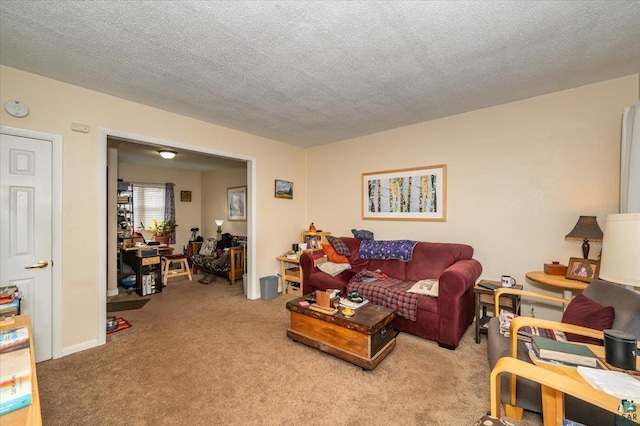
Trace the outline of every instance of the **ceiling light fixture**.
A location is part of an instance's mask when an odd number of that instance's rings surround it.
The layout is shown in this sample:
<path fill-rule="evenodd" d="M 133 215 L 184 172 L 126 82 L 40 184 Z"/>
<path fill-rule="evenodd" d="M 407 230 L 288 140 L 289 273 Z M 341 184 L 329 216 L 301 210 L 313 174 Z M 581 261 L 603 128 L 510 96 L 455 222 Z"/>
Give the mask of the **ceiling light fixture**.
<path fill-rule="evenodd" d="M 162 158 L 167 159 L 173 159 L 176 155 L 177 154 L 175 151 L 167 150 L 161 150 L 159 151 L 158 151 Z"/>

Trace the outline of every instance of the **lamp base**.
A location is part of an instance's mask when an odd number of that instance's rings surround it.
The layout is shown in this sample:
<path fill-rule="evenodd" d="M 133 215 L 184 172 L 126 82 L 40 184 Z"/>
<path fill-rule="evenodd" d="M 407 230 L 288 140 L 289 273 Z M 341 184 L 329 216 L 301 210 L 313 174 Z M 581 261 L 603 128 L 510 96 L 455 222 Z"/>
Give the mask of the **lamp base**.
<path fill-rule="evenodd" d="M 588 259 L 589 252 L 590 250 L 590 245 L 588 239 L 584 239 L 582 246 L 583 256 L 584 259 Z"/>

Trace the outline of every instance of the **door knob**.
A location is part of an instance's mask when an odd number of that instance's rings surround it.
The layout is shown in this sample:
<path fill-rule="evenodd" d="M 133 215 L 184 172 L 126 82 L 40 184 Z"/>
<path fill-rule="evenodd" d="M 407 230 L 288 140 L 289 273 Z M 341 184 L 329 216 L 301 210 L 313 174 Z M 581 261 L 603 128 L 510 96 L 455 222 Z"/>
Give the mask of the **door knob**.
<path fill-rule="evenodd" d="M 27 266 L 24 268 L 27 269 L 44 268 L 48 266 L 48 262 L 46 261 L 39 261 L 39 262 L 33 265 Z"/>

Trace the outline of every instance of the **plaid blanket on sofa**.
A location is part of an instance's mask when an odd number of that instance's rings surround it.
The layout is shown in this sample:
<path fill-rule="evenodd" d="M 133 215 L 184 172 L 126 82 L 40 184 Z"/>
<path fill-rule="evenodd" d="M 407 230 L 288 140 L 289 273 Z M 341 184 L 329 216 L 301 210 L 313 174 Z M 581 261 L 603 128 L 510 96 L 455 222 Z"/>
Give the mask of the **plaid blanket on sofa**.
<path fill-rule="evenodd" d="M 371 302 L 377 304 L 387 307 L 396 311 L 398 315 L 413 321 L 417 319 L 417 309 L 419 294 L 415 293 L 409 293 L 405 291 L 411 288 L 414 282 L 406 282 L 395 279 L 389 279 L 385 280 L 380 280 L 372 282 L 357 282 L 349 283 L 347 287 L 348 292 L 356 291 Z"/>

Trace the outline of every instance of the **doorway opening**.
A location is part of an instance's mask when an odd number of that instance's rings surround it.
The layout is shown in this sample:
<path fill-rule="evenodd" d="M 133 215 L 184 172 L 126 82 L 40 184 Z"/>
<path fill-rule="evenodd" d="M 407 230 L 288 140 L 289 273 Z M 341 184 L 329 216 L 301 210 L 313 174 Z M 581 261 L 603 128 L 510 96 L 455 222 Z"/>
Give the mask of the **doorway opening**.
<path fill-rule="evenodd" d="M 191 171 L 201 170 L 205 174 L 207 169 L 226 167 L 236 168 L 235 173 L 241 172 L 246 179 L 247 194 L 246 229 L 247 244 L 246 249 L 247 281 L 247 297 L 251 299 L 257 298 L 258 290 L 252 277 L 255 277 L 255 245 L 252 237 L 255 233 L 255 224 L 256 198 L 254 189 L 256 185 L 255 179 L 256 159 L 252 157 L 223 151 L 217 149 L 193 145 L 108 129 L 101 129 L 99 138 L 100 168 L 100 214 L 102 246 L 110 248 L 100 255 L 99 264 L 100 268 L 99 275 L 99 323 L 103 324 L 106 317 L 106 303 L 108 292 L 113 290 L 107 284 L 113 278 L 114 270 L 112 263 L 114 253 L 117 253 L 117 239 L 110 230 L 117 218 L 109 213 L 109 197 L 115 197 L 117 191 L 109 191 L 114 179 L 113 163 L 119 164 L 119 151 L 127 162 L 126 168 L 131 172 L 137 167 L 141 169 L 157 167 L 172 168 L 189 167 Z M 214 219 L 222 219 L 217 212 L 215 217 L 202 217 L 202 223 L 206 222 L 207 233 L 211 234 L 212 226 L 215 227 Z M 167 148 L 177 153 L 173 160 L 163 160 L 157 151 Z M 106 327 L 102 327 L 99 334 L 100 345 L 106 341 Z M 191 226 L 186 220 L 183 224 L 182 234 L 189 233 Z M 176 247 L 180 253 L 184 243 L 176 240 Z M 176 190 L 176 203 L 185 204 L 180 201 L 180 190 Z M 163 176 L 156 180 L 164 183 L 167 177 Z M 203 195 L 207 189 L 203 187 L 200 191 Z M 176 221 L 180 221 L 176 208 Z"/>

